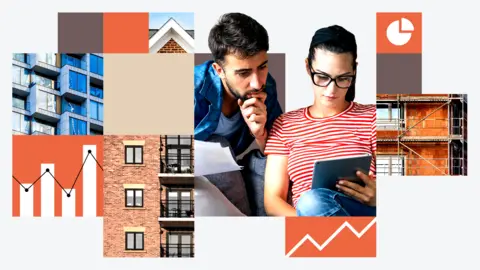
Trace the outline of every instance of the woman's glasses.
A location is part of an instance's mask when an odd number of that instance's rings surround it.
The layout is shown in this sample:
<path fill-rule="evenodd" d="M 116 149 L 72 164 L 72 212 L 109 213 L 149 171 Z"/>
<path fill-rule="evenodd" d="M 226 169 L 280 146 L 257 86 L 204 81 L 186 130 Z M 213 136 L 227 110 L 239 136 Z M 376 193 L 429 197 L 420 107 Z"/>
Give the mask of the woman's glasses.
<path fill-rule="evenodd" d="M 334 81 L 337 87 L 345 89 L 350 87 L 353 81 L 355 76 L 353 75 L 344 75 L 333 78 L 328 74 L 321 72 L 314 72 L 311 68 L 311 78 L 313 83 L 318 86 L 322 87 L 326 87 L 333 81 Z"/>

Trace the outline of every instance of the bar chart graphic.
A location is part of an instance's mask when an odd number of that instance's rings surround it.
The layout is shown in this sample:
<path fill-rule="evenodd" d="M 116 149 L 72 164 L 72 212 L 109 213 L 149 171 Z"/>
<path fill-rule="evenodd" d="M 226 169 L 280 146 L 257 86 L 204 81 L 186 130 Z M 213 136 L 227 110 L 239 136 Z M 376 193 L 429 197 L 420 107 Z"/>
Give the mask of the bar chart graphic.
<path fill-rule="evenodd" d="M 103 136 L 31 136 L 13 135 L 12 201 L 12 217 L 103 217 Z"/>

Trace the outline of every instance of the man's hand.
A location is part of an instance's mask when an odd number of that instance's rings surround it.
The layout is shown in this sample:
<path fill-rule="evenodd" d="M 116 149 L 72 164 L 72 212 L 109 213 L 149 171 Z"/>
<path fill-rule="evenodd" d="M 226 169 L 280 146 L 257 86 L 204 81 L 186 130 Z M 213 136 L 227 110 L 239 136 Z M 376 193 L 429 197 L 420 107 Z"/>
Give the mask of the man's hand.
<path fill-rule="evenodd" d="M 375 177 L 371 171 L 368 176 L 360 171 L 357 171 L 357 176 L 365 183 L 365 187 L 351 181 L 345 180 L 340 180 L 336 186 L 337 188 L 345 194 L 350 196 L 366 205 L 372 206 L 376 206 L 376 175 Z"/>
<path fill-rule="evenodd" d="M 252 134 L 256 138 L 263 138 L 263 136 L 266 136 L 266 131 L 265 126 L 267 119 L 267 110 L 265 102 L 267 95 L 265 92 L 255 92 L 247 95 L 247 100 L 243 101 L 238 99 L 238 102 L 242 115 Z"/>

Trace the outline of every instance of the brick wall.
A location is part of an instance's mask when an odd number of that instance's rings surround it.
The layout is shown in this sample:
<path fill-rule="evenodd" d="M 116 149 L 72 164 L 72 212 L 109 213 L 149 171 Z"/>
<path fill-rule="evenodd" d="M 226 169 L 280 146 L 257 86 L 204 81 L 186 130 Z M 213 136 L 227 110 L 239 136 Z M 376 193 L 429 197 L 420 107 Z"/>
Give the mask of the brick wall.
<path fill-rule="evenodd" d="M 159 151 L 160 143 L 159 136 L 104 136 L 104 192 L 105 196 L 104 211 L 104 257 L 160 257 L 160 226 L 158 220 L 160 209 L 160 188 L 158 179 L 159 161 Z M 124 140 L 144 140 L 144 165 L 124 165 Z M 125 209 L 125 197 L 124 184 L 144 184 L 144 208 L 138 209 Z M 145 227 L 144 251 L 125 251 L 125 234 L 124 227 Z"/>
<path fill-rule="evenodd" d="M 448 106 L 443 106 L 442 108 L 438 109 L 443 103 L 436 103 L 432 104 L 428 103 L 404 103 L 406 115 L 405 124 L 406 122 L 406 128 L 413 126 L 404 136 L 449 136 L 448 127 Z M 395 138 L 400 134 L 402 134 L 405 130 L 398 132 L 398 130 L 389 130 L 377 129 L 377 136 L 380 138 Z M 427 119 L 421 120 L 426 117 Z M 429 115 L 430 113 L 434 114 Z"/>
<path fill-rule="evenodd" d="M 431 163 L 436 166 L 441 170 L 448 174 L 448 144 L 445 142 L 420 142 L 416 143 L 408 142 L 406 145 L 424 158 L 428 160 L 428 162 L 424 160 L 416 154 L 408 149 L 400 145 L 400 154 L 406 156 L 407 160 L 405 163 L 406 175 L 443 175 L 429 163 Z M 397 155 L 398 148 L 396 143 L 380 143 L 379 141 L 377 148 L 378 149 L 377 154 Z"/>
<path fill-rule="evenodd" d="M 419 103 L 406 103 L 406 126 L 409 127 L 414 125 L 418 123 L 415 127 L 408 131 L 407 136 L 448 136 L 448 104 L 439 109 L 438 108 L 444 104 L 440 103 L 429 104 Z M 427 117 L 424 121 L 419 121 L 425 117 Z"/>
<path fill-rule="evenodd" d="M 174 39 L 170 39 L 158 52 L 159 53 L 186 53 L 186 52 Z"/>

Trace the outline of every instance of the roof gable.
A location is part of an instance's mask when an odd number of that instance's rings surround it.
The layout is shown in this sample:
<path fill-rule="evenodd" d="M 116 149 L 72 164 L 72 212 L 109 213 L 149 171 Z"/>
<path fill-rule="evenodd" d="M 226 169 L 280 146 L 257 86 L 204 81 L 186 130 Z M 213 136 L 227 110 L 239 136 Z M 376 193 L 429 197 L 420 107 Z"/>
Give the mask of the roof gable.
<path fill-rule="evenodd" d="M 170 39 L 174 39 L 187 53 L 194 53 L 194 30 L 186 30 L 181 27 L 173 18 L 170 18 L 163 26 L 158 29 L 158 31 L 152 30 L 149 31 L 149 37 L 150 35 L 149 43 L 149 47 L 150 53 L 155 53 L 161 49 Z"/>

